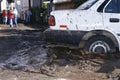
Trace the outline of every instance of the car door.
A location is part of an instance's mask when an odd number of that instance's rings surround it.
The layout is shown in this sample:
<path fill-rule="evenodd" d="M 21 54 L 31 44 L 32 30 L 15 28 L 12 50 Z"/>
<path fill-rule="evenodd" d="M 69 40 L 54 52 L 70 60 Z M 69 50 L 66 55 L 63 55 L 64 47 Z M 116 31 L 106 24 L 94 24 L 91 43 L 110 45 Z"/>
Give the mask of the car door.
<path fill-rule="evenodd" d="M 110 30 L 111 30 L 117 34 L 120 34 L 120 0 L 109 0 L 109 1 L 106 5 L 103 10 L 103 19 L 104 27 Z"/>

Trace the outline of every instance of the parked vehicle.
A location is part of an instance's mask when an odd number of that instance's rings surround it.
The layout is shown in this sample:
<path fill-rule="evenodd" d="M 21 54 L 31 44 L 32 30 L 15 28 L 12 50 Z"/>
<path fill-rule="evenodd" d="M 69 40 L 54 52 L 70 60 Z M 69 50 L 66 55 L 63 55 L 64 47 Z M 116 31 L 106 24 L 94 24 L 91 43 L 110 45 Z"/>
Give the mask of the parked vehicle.
<path fill-rule="evenodd" d="M 91 52 L 106 53 L 112 53 L 117 51 L 118 49 L 120 52 L 120 4 L 120 0 L 89 0 L 84 3 L 85 4 L 80 5 L 77 9 L 71 10 L 64 10 L 52 11 L 50 16 L 49 17 L 49 29 L 48 29 L 44 32 L 46 40 L 49 42 L 54 43 L 54 44 L 57 43 L 56 45 L 64 43 L 64 45 L 69 44 L 77 46 L 78 48 L 82 48 L 87 51 Z"/>

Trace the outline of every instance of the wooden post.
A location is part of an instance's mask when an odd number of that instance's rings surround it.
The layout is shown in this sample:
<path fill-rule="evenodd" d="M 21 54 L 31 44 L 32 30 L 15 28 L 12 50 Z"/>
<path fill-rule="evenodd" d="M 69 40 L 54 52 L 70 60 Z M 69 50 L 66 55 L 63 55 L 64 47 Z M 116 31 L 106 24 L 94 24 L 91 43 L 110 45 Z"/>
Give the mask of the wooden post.
<path fill-rule="evenodd" d="M 31 0 L 29 0 L 29 10 L 31 7 Z"/>
<path fill-rule="evenodd" d="M 43 0 L 40 0 L 40 8 L 42 8 Z"/>
<path fill-rule="evenodd" d="M 50 13 L 52 10 L 53 4 L 53 0 L 50 0 Z"/>
<path fill-rule="evenodd" d="M 2 0 L 0 0 L 0 13 L 1 11 L 1 4 Z"/>

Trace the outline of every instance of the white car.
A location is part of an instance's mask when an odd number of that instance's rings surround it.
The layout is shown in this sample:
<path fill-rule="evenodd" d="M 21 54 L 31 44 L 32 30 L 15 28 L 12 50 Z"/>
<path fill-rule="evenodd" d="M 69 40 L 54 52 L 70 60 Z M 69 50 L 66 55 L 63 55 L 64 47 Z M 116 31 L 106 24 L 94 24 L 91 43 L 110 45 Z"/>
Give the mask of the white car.
<path fill-rule="evenodd" d="M 87 51 L 91 52 L 104 53 L 112 53 L 118 51 L 120 51 L 120 0 L 89 0 L 84 3 L 85 4 L 80 5 L 77 9 L 71 10 L 62 10 L 52 11 L 49 18 L 49 29 L 48 29 L 44 32 L 45 36 L 45 38 L 47 41 L 55 44 L 58 45 L 60 44 L 77 46 L 78 48 L 82 48 Z"/>

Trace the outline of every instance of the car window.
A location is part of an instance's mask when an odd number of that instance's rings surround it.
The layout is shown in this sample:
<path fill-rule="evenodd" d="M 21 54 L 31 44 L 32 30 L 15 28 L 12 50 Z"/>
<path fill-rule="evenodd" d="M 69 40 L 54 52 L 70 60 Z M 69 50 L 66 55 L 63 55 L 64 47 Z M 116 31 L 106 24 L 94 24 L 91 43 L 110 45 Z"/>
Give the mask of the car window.
<path fill-rule="evenodd" d="M 119 3 L 120 5 L 120 0 L 118 0 L 118 4 L 119 14 L 120 12 L 120 6 Z"/>
<path fill-rule="evenodd" d="M 109 1 L 110 0 L 106 0 L 98 7 L 97 11 L 99 12 L 103 12 L 103 10 L 106 5 Z"/>
<path fill-rule="evenodd" d="M 77 8 L 77 9 L 82 10 L 87 10 L 88 9 L 95 4 L 98 0 L 89 0 L 87 1 Z"/>
<path fill-rule="evenodd" d="M 119 11 L 118 4 L 118 0 L 111 0 L 111 1 L 107 6 L 105 9 L 105 12 L 108 13 L 118 13 Z"/>

